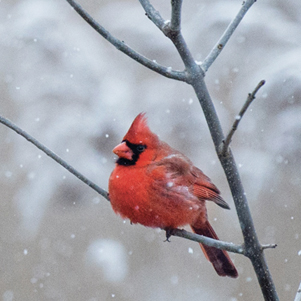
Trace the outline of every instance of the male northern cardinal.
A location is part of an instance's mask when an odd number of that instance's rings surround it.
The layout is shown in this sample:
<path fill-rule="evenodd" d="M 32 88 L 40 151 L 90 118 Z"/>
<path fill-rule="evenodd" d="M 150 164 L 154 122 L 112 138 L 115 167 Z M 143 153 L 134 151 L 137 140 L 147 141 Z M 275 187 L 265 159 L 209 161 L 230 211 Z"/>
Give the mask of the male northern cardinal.
<path fill-rule="evenodd" d="M 189 224 L 194 232 L 211 238 L 219 239 L 207 219 L 206 200 L 211 201 L 224 208 L 229 209 L 228 205 L 222 198 L 218 189 L 202 171 L 193 165 L 191 161 L 184 155 L 159 139 L 148 127 L 146 118 L 144 113 L 140 113 L 135 119 L 121 143 L 114 148 L 113 152 L 119 157 L 109 180 L 109 196 L 113 210 L 122 217 L 128 219 L 133 223 L 138 223 L 148 227 L 157 227 L 168 230 Z M 238 274 L 235 267 L 226 251 L 200 244 L 205 256 L 212 264 L 218 275 L 237 278 Z"/>

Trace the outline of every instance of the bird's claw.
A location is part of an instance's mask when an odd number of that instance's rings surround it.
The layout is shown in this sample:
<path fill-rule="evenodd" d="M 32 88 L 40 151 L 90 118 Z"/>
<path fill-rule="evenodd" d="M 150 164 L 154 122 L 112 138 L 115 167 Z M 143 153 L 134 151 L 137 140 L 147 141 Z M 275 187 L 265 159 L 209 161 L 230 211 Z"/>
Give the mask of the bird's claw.
<path fill-rule="evenodd" d="M 163 242 L 167 242 L 165 241 L 170 242 L 169 238 L 173 235 L 173 229 L 167 228 L 166 230 L 165 228 L 166 234 L 166 240 Z"/>

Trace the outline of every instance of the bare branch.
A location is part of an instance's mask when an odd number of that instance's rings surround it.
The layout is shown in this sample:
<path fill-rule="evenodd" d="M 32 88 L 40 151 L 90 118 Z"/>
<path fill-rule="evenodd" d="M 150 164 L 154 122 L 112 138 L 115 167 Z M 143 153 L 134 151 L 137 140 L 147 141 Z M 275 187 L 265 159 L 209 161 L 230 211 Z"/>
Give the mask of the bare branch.
<path fill-rule="evenodd" d="M 225 140 L 224 141 L 222 150 L 221 154 L 222 156 L 226 156 L 230 144 L 233 136 L 243 116 L 252 102 L 255 98 L 256 94 L 261 87 L 265 84 L 265 80 L 261 80 L 256 87 L 252 93 L 249 93 L 247 99 L 238 115 L 236 117 L 231 129 L 228 134 Z"/>
<path fill-rule="evenodd" d="M 170 29 L 173 31 L 180 31 L 181 29 L 181 8 L 183 0 L 172 0 L 171 3 L 172 7 L 171 20 L 170 25 Z"/>
<path fill-rule="evenodd" d="M 113 36 L 102 26 L 98 23 L 78 4 L 72 0 L 66 0 L 85 21 L 109 42 L 122 52 L 136 61 L 148 68 L 168 78 L 169 78 L 181 81 L 187 81 L 187 77 L 185 72 L 177 71 L 173 70 L 169 67 L 162 66 L 155 61 L 149 59 L 134 50 L 123 42 L 119 40 Z"/>
<path fill-rule="evenodd" d="M 241 8 L 236 16 L 231 22 L 223 34 L 214 47 L 205 59 L 204 61 L 201 65 L 202 69 L 206 72 L 210 67 L 224 48 L 230 38 L 241 21 L 249 9 L 256 1 L 257 0 L 245 0 L 247 1 L 243 1 L 242 8 Z"/>
<path fill-rule="evenodd" d="M 45 146 L 30 135 L 26 132 L 14 124 L 9 120 L 1 116 L 0 117 L 0 123 L 4 124 L 5 125 L 14 131 L 18 134 L 22 136 L 42 151 L 48 156 L 50 157 L 70 172 L 87 185 L 93 189 L 109 201 L 109 197 L 107 192 L 94 183 L 92 182 L 79 172 L 71 166 L 65 161 Z"/>
<path fill-rule="evenodd" d="M 240 245 L 236 245 L 232 243 L 222 241 L 213 239 L 205 236 L 192 233 L 182 229 L 171 229 L 173 230 L 169 230 L 168 234 L 188 239 L 194 241 L 213 247 L 231 252 L 240 254 L 244 254 L 244 247 Z"/>
<path fill-rule="evenodd" d="M 172 19 L 165 30 L 166 34 L 174 44 L 178 52 L 181 57 L 187 71 L 191 78 L 200 73 L 201 69 L 199 65 L 195 61 L 181 32 L 181 10 L 182 0 L 171 0 L 172 12 Z"/>
<path fill-rule="evenodd" d="M 165 21 L 157 10 L 152 6 L 148 0 L 139 0 L 140 3 L 144 10 L 145 10 L 146 14 L 151 21 L 164 33 L 164 27 L 168 21 Z"/>

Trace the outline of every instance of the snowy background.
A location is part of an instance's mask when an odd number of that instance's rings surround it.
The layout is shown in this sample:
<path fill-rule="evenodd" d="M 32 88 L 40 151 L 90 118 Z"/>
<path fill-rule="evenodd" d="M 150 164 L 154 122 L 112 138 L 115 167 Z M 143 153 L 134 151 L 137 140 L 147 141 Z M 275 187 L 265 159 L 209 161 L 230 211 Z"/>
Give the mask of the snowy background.
<path fill-rule="evenodd" d="M 190 86 L 164 78 L 142 67 L 115 49 L 86 24 L 64 0 L 12 0 L 0 2 L 0 64 L 1 114 L 15 122 L 103 188 L 107 189 L 107 182 L 115 160 L 111 150 L 122 138 L 135 116 L 142 111 L 147 112 L 151 129 L 172 146 L 187 154 L 216 184 L 231 207 L 232 211 L 225 211 L 214 205 L 208 204 L 210 221 L 221 239 L 241 244 L 242 238 L 232 199 L 221 167 L 218 162 L 200 106 Z M 165 232 L 130 224 L 114 214 L 109 203 L 21 137 L 0 125 L 0 187 L 1 191 L 0 214 L 0 300 L 120 300 L 125 301 L 144 300 L 192 300 L 262 300 L 261 293 L 249 259 L 231 254 L 240 275 L 237 280 L 218 277 L 196 243 L 173 237 L 170 243 L 164 243 Z M 278 243 L 278 248 L 265 253 L 281 300 L 293 300 L 300 282 L 301 256 L 300 164 L 301 154 L 301 7 L 298 1 L 262 0 L 255 3 L 220 56 L 207 73 L 206 81 L 226 133 L 246 98 L 262 78 L 267 81 L 241 123 L 232 145 L 250 205 L 261 243 Z M 164 65 L 182 70 L 183 66 L 173 46 L 146 17 L 138 1 L 88 0 L 80 2 L 90 14 L 113 34 L 146 56 Z M 189 0 L 183 4 L 183 33 L 196 59 L 203 60 L 241 6 L 241 1 Z M 152 2 L 167 20 L 170 14 L 170 1 L 157 0 Z"/>

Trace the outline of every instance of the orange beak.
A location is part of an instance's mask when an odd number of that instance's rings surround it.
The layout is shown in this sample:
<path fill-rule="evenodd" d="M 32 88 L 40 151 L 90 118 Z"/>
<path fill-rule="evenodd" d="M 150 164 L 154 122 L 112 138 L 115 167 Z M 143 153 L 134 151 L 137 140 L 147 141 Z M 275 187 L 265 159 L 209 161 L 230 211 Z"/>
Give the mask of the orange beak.
<path fill-rule="evenodd" d="M 123 158 L 130 160 L 132 160 L 132 158 L 134 154 L 132 150 L 126 145 L 126 142 L 122 142 L 113 149 L 113 153 L 117 155 L 118 157 Z"/>

